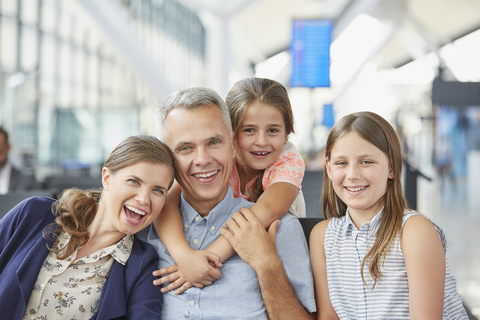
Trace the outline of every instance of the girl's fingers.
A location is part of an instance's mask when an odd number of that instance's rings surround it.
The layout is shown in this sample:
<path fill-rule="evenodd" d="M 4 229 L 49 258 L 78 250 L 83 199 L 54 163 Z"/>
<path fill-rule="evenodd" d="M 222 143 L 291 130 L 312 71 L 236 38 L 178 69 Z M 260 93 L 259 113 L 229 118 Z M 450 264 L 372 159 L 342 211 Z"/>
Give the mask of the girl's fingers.
<path fill-rule="evenodd" d="M 185 282 L 184 281 L 177 280 L 162 288 L 161 289 L 160 291 L 163 293 L 167 292 L 174 289 L 181 287 Z"/>
<path fill-rule="evenodd" d="M 163 284 L 176 281 L 181 278 L 175 273 L 173 273 L 166 276 L 160 278 L 153 281 L 153 284 L 157 286 Z"/>
<path fill-rule="evenodd" d="M 157 270 L 156 269 L 153 273 L 153 275 L 158 277 L 159 276 L 165 275 L 167 274 L 171 274 L 178 271 L 179 269 L 177 265 L 173 265 L 171 266 Z"/>
<path fill-rule="evenodd" d="M 176 295 L 180 294 L 184 292 L 188 289 L 194 286 L 189 282 L 185 282 L 187 283 L 184 283 L 181 287 L 177 289 L 174 293 Z"/>

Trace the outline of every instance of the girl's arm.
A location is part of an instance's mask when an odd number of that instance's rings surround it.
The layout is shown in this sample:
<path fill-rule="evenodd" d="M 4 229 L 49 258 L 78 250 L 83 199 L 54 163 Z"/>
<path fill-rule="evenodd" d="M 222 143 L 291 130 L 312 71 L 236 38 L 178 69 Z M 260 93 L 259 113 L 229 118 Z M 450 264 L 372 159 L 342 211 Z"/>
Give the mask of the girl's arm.
<path fill-rule="evenodd" d="M 260 221 L 262 225 L 266 228 L 274 221 L 279 219 L 287 212 L 299 193 L 299 188 L 291 183 L 285 182 L 277 182 L 268 187 L 253 206 L 250 209 Z M 223 237 L 219 237 L 216 241 L 209 246 L 206 250 L 217 254 L 222 262 L 231 257 L 235 252 L 229 242 Z"/>
<path fill-rule="evenodd" d="M 339 319 L 331 303 L 329 295 L 326 266 L 326 257 L 324 247 L 324 241 L 326 229 L 330 220 L 324 220 L 316 225 L 312 230 L 310 236 L 310 256 L 314 278 L 317 312 L 317 319 Z"/>
<path fill-rule="evenodd" d="M 220 262 L 224 261 L 231 257 L 235 252 L 233 248 L 227 240 L 221 236 L 205 250 L 194 250 L 190 248 L 184 236 L 182 222 L 178 211 L 180 192 L 179 187 L 173 187 L 167 196 L 167 200 L 161 213 L 155 222 L 155 227 L 161 239 L 167 247 L 173 258 L 182 271 L 177 268 L 172 267 L 159 270 L 154 273 L 155 276 L 170 274 L 154 281 L 155 285 L 171 282 L 168 286 L 162 288 L 162 292 L 166 292 L 170 290 L 178 288 L 175 293 L 180 294 L 192 286 L 201 287 L 208 285 L 213 281 L 221 276 L 219 269 L 204 264 L 208 260 L 215 262 L 217 266 L 221 266 Z M 266 229 L 272 222 L 281 218 L 289 209 L 298 194 L 299 190 L 295 185 L 285 182 L 278 182 L 271 185 L 260 197 L 257 202 L 250 208 Z M 220 261 L 216 260 L 207 254 L 211 252 L 218 256 Z M 171 226 L 168 228 L 160 228 L 159 224 Z M 185 281 L 187 279 L 191 279 L 191 284 Z M 170 198 L 174 198 L 176 202 L 170 201 Z"/>
<path fill-rule="evenodd" d="M 180 293 L 194 285 L 201 288 L 205 285 L 209 285 L 216 279 L 221 278 L 221 273 L 218 268 L 221 264 L 218 257 L 210 252 L 203 250 L 195 250 L 190 247 L 184 235 L 183 226 L 179 210 L 181 188 L 176 182 L 168 193 L 164 207 L 154 223 L 156 231 L 162 241 L 179 267 L 175 268 L 170 267 L 155 271 L 153 276 L 158 276 L 169 273 L 171 274 L 154 281 L 155 285 L 172 282 L 169 286 L 162 288 L 162 293 L 184 285 L 183 290 L 176 293 Z"/>
<path fill-rule="evenodd" d="M 443 315 L 444 293 L 446 267 L 445 264 L 445 255 L 440 238 L 433 225 L 429 220 L 421 216 L 413 216 L 408 219 L 403 228 L 401 240 L 401 245 L 404 257 L 407 272 L 409 292 L 409 305 L 410 319 L 442 319 Z"/>

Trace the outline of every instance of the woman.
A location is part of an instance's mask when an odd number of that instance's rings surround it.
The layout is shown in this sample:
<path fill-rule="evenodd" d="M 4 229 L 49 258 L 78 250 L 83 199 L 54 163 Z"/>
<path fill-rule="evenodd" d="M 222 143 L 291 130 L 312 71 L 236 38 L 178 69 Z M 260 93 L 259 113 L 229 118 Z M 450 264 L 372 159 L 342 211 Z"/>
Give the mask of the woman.
<path fill-rule="evenodd" d="M 166 194 L 172 183 L 174 176 L 173 157 L 168 147 L 156 138 L 148 136 L 136 136 L 125 139 L 112 151 L 102 170 L 102 191 L 83 191 L 76 189 L 67 189 L 58 201 L 47 198 L 34 197 L 23 201 L 10 211 L 0 222 L 0 300 L 2 304 L 2 315 L 10 319 L 158 319 L 161 311 L 162 296 L 158 289 L 152 285 L 152 272 L 156 269 L 158 255 L 150 245 L 135 239 L 133 235 L 154 221 L 162 209 Z"/>

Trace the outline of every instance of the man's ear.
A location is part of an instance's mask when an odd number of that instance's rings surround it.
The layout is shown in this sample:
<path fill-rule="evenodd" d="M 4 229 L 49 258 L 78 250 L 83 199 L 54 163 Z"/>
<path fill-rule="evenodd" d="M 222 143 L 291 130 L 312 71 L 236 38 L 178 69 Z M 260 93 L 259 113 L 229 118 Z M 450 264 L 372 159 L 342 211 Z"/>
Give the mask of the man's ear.
<path fill-rule="evenodd" d="M 109 187 L 110 180 L 111 176 L 111 173 L 109 169 L 105 167 L 103 167 L 102 172 L 102 183 L 104 190 L 108 191 Z"/>

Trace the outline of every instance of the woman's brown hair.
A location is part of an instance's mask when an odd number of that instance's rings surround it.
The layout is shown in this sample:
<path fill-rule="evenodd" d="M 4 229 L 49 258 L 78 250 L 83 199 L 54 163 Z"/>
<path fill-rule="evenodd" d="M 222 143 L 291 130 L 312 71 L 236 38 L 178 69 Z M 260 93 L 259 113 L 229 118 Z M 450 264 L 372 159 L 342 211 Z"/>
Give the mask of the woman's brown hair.
<path fill-rule="evenodd" d="M 383 117 L 371 112 L 358 112 L 345 116 L 336 123 L 331 130 L 327 140 L 325 157 L 330 160 L 332 150 L 336 142 L 347 133 L 354 132 L 365 140 L 381 150 L 388 158 L 391 169 L 394 174 L 394 178 L 388 180 L 385 195 L 379 200 L 384 206 L 376 239 L 374 243 L 364 258 L 361 265 L 362 280 L 364 279 L 363 268 L 368 261 L 368 270 L 375 282 L 382 277 L 380 266 L 384 261 L 389 250 L 397 234 L 401 232 L 404 210 L 408 208 L 403 192 L 401 181 L 402 162 L 401 145 L 394 129 Z M 325 218 L 346 216 L 347 205 L 335 194 L 332 183 L 326 171 L 324 171 L 324 181 L 322 193 L 322 206 Z"/>
<path fill-rule="evenodd" d="M 246 78 L 235 83 L 226 98 L 226 103 L 229 108 L 233 131 L 236 133 L 244 118 L 247 108 L 256 102 L 275 107 L 282 115 L 284 121 L 287 136 L 294 131 L 294 120 L 293 113 L 287 91 L 283 85 L 276 81 L 270 79 L 260 78 Z M 263 192 L 262 182 L 264 170 L 260 170 L 257 174 L 257 179 L 252 188 L 252 200 L 256 202 Z M 242 158 L 240 162 L 243 163 Z"/>
<path fill-rule="evenodd" d="M 64 250 L 57 258 L 64 259 L 69 256 L 82 245 L 88 241 L 89 237 L 87 229 L 95 217 L 102 194 L 103 190 L 82 190 L 74 188 L 64 190 L 59 199 L 52 206 L 52 210 L 56 217 L 55 223 L 47 227 L 44 232 L 44 236 L 54 235 L 56 237 L 62 230 L 70 235 L 70 239 L 66 247 L 59 250 L 48 248 L 53 252 L 58 252 Z M 171 170 L 172 178 L 169 187 L 173 184 L 174 168 L 173 155 L 169 148 L 162 142 L 158 139 L 152 136 L 141 135 L 139 136 L 132 136 L 125 139 L 113 150 L 104 165 L 112 174 L 121 169 L 140 162 L 148 162 L 156 164 L 165 164 Z"/>

